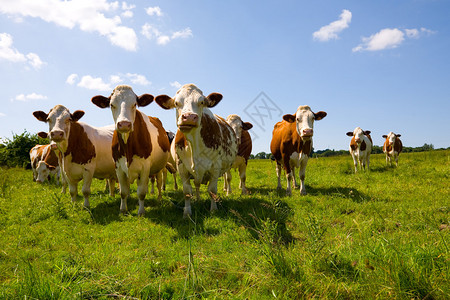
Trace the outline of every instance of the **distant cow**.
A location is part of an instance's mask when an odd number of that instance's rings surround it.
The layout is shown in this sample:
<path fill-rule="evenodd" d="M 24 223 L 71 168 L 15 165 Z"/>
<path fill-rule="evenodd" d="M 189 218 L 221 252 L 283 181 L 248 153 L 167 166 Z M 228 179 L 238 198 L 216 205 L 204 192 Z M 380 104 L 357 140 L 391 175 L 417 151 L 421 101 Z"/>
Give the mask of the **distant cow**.
<path fill-rule="evenodd" d="M 347 132 L 346 135 L 352 137 L 349 148 L 350 153 L 353 159 L 355 171 L 356 173 L 358 169 L 357 167 L 359 162 L 360 169 L 365 169 L 367 164 L 367 168 L 369 171 L 370 157 L 373 143 L 370 135 L 371 131 L 363 131 L 360 127 L 356 127 L 353 132 Z"/>
<path fill-rule="evenodd" d="M 130 193 L 130 184 L 137 180 L 137 193 L 139 201 L 139 205 L 138 216 L 145 214 L 144 201 L 148 190 L 149 176 L 155 175 L 159 177 L 158 181 L 161 183 L 162 179 L 162 170 L 166 165 L 168 159 L 170 146 L 166 133 L 159 119 L 148 116 L 135 108 L 137 106 L 141 107 L 149 105 L 155 98 L 149 94 L 144 94 L 138 97 L 133 91 L 131 87 L 126 85 L 118 85 L 109 97 L 99 96 L 94 96 L 91 101 L 100 108 L 105 108 L 110 107 L 112 112 L 115 125 L 114 137 L 111 145 L 120 187 L 121 197 L 121 202 L 120 209 L 123 213 L 127 212 L 127 199 Z M 158 193 L 162 192 L 158 183 Z"/>
<path fill-rule="evenodd" d="M 46 146 L 46 150 L 44 150 L 44 156 L 42 160 L 38 164 L 36 169 L 37 177 L 36 181 L 40 183 L 44 182 L 46 180 L 51 178 L 49 177 L 55 177 L 57 183 L 59 183 L 60 175 L 60 168 L 57 154 L 55 152 L 56 144 L 52 143 L 52 144 Z"/>
<path fill-rule="evenodd" d="M 43 152 L 45 148 L 49 145 L 37 145 L 30 149 L 29 153 L 32 171 L 33 173 L 33 181 L 36 181 L 37 177 L 37 171 L 36 171 L 38 163 L 43 159 Z"/>
<path fill-rule="evenodd" d="M 228 171 L 235 160 L 237 152 L 237 145 L 236 136 L 233 130 L 224 119 L 212 113 L 209 108 L 216 106 L 222 100 L 222 94 L 213 93 L 205 97 L 200 89 L 193 84 L 186 84 L 178 90 L 174 98 L 164 95 L 157 96 L 155 100 L 163 109 L 176 109 L 176 123 L 178 127 L 174 143 L 178 171 L 182 180 L 185 197 L 184 217 L 191 215 L 190 199 L 192 194 L 192 187 L 189 180 L 193 177 L 197 198 L 200 199 L 199 190 L 201 184 L 208 184 L 208 191 L 211 197 L 211 211 L 217 210 L 216 199 L 218 178 Z"/>
<path fill-rule="evenodd" d="M 252 149 L 252 142 L 250 134 L 247 132 L 254 126 L 248 122 L 243 122 L 239 116 L 235 114 L 227 116 L 227 122 L 232 128 L 236 134 L 238 150 L 235 160 L 231 168 L 239 170 L 240 180 L 239 187 L 244 195 L 248 194 L 248 191 L 245 185 L 246 177 L 246 173 L 247 163 L 251 153 Z M 231 186 L 227 183 L 231 181 L 231 172 L 229 171 L 225 173 L 224 188 L 229 196 L 231 192 Z"/>
<path fill-rule="evenodd" d="M 386 139 L 383 146 L 383 151 L 386 155 L 386 163 L 388 163 L 392 166 L 392 160 L 391 162 L 392 157 L 394 159 L 397 166 L 398 166 L 398 159 L 399 155 L 402 151 L 403 148 L 402 143 L 400 139 L 401 135 L 391 132 L 387 135 L 383 135 L 382 137 Z"/>
<path fill-rule="evenodd" d="M 114 162 L 112 158 L 111 145 L 114 127 L 110 126 L 98 128 L 79 121 L 85 113 L 79 109 L 72 114 L 65 106 L 58 105 L 51 109 L 48 114 L 42 111 L 36 111 L 32 114 L 40 121 L 48 123 L 49 127 L 49 138 L 56 143 L 57 147 L 61 154 L 62 169 L 68 184 L 72 201 L 76 201 L 78 181 L 83 180 L 82 193 L 84 197 L 84 206 L 89 207 L 90 186 L 93 178 L 105 179 L 109 180 L 110 195 L 114 194 L 115 169 Z"/>
<path fill-rule="evenodd" d="M 296 186 L 294 171 L 295 167 L 299 168 L 299 175 L 301 183 L 300 188 L 300 194 L 306 195 L 306 189 L 304 184 L 306 169 L 308 158 L 312 151 L 312 142 L 314 121 L 320 120 L 326 117 L 327 113 L 323 111 L 314 113 L 309 106 L 299 106 L 295 114 L 287 114 L 283 116 L 283 121 L 276 123 L 274 127 L 271 143 L 271 151 L 276 161 L 276 169 L 278 181 L 277 189 L 281 189 L 281 183 L 280 179 L 281 173 L 281 166 L 283 165 L 286 173 L 287 185 L 286 194 L 290 196 L 292 194 L 291 189 L 291 179 Z"/>

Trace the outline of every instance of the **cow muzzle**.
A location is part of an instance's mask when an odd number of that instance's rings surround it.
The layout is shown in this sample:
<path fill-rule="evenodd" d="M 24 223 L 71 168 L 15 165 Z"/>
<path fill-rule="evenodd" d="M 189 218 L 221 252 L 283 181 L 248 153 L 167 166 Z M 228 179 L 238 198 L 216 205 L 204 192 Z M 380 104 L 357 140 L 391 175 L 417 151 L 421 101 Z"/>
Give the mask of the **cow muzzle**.
<path fill-rule="evenodd" d="M 64 132 L 61 130 L 50 131 L 50 136 L 51 140 L 57 142 L 61 142 L 64 138 Z"/>
<path fill-rule="evenodd" d="M 178 128 L 182 131 L 188 131 L 194 127 L 197 127 L 199 118 L 197 114 L 191 113 L 187 113 L 182 115 L 179 121 Z"/>
<path fill-rule="evenodd" d="M 302 132 L 301 136 L 304 137 L 312 137 L 313 135 L 313 129 L 303 129 Z"/>
<path fill-rule="evenodd" d="M 126 133 L 131 131 L 132 127 L 132 123 L 128 121 L 121 121 L 117 123 L 117 131 L 121 133 Z"/>

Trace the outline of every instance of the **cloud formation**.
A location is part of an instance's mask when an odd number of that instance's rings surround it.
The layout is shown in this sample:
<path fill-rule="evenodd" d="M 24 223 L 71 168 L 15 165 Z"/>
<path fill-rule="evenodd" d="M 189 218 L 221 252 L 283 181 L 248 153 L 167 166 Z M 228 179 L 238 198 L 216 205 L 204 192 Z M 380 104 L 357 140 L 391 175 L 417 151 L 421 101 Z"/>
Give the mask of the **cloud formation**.
<path fill-rule="evenodd" d="M 13 39 L 11 35 L 7 33 L 0 33 L 0 60 L 4 60 L 17 63 L 27 63 L 35 69 L 39 69 L 45 64 L 40 58 L 37 54 L 33 53 L 24 54 L 20 53 L 17 49 L 13 47 Z"/>
<path fill-rule="evenodd" d="M 169 43 L 171 41 L 175 39 L 184 39 L 188 38 L 193 37 L 193 35 L 192 31 L 189 27 L 179 31 L 174 32 L 170 35 L 164 34 L 158 30 L 158 29 L 151 25 L 147 23 L 142 26 L 141 34 L 142 33 L 147 39 L 152 40 L 156 40 L 157 45 L 165 45 Z"/>
<path fill-rule="evenodd" d="M 102 91 L 111 91 L 115 86 L 119 84 L 126 83 L 145 86 L 152 84 L 144 75 L 132 73 L 127 73 L 125 74 L 111 75 L 107 81 L 106 81 L 100 77 L 94 77 L 90 75 L 83 75 L 78 82 L 79 74 L 71 74 L 67 77 L 66 82 L 70 85 L 75 85 L 79 87 L 91 90 Z"/>
<path fill-rule="evenodd" d="M 47 99 L 47 96 L 42 95 L 35 93 L 24 95 L 26 94 L 20 94 L 15 97 L 12 99 L 11 100 L 12 102 L 16 101 L 27 102 L 35 100 L 43 100 Z"/>
<path fill-rule="evenodd" d="M 417 29 L 406 29 L 403 31 L 397 28 L 386 28 L 368 37 L 362 37 L 362 43 L 352 49 L 353 52 L 368 51 L 377 51 L 396 48 L 402 44 L 406 38 L 412 38 L 417 39 L 424 35 L 434 34 L 434 32 L 425 28 Z"/>
<path fill-rule="evenodd" d="M 338 34 L 345 29 L 348 28 L 352 18 L 352 13 L 348 10 L 344 9 L 341 14 L 339 20 L 337 20 L 327 25 L 322 27 L 317 31 L 313 33 L 313 37 L 315 41 L 316 40 L 324 42 L 328 41 L 332 39 L 337 39 L 339 38 Z"/>
<path fill-rule="evenodd" d="M 120 16 L 106 17 L 104 13 L 113 13 L 120 8 L 118 2 L 109 2 L 105 0 L 75 1 L 50 0 L 42 1 L 15 0 L 13 1 L 2 1 L 0 8 L 0 13 L 6 14 L 15 17 L 30 17 L 39 18 L 47 22 L 55 23 L 60 26 L 72 29 L 77 26 L 83 31 L 90 32 L 96 32 L 101 35 L 106 37 L 114 45 L 129 51 L 137 51 L 137 37 L 135 31 L 131 28 L 121 25 L 122 22 Z M 126 4 L 121 7 L 125 12 L 125 16 L 130 16 L 132 6 Z"/>
<path fill-rule="evenodd" d="M 147 14 L 150 16 L 157 15 L 155 16 L 161 17 L 163 14 L 161 8 L 158 6 L 154 6 L 156 7 L 149 7 L 145 9 Z"/>
<path fill-rule="evenodd" d="M 182 87 L 182 85 L 177 81 L 173 81 L 175 82 L 170 82 L 170 86 L 174 87 L 178 89 Z"/>

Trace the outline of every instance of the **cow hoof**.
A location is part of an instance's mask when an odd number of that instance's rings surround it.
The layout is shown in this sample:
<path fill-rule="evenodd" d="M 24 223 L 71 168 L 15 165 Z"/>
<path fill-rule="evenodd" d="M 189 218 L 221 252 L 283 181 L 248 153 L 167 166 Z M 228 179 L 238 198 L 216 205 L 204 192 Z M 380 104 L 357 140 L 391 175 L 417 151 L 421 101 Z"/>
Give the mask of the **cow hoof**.
<path fill-rule="evenodd" d="M 128 211 L 126 210 L 121 209 L 120 212 L 120 214 L 125 215 L 129 214 L 128 213 Z"/>

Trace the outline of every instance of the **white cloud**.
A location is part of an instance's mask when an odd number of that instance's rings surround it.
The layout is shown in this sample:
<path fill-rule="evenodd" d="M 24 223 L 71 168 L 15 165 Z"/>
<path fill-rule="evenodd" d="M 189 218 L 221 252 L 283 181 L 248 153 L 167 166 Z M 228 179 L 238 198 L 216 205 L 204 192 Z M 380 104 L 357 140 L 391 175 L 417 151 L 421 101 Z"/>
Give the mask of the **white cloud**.
<path fill-rule="evenodd" d="M 158 6 L 154 6 L 156 7 L 149 7 L 146 9 L 146 13 L 151 16 L 155 15 L 159 17 L 161 17 L 163 14 L 160 7 Z"/>
<path fill-rule="evenodd" d="M 125 2 L 122 2 L 122 10 L 124 10 L 124 11 L 121 15 L 122 17 L 127 18 L 132 18 L 134 14 L 133 15 L 132 9 L 133 9 L 137 6 L 133 5 L 129 5 Z"/>
<path fill-rule="evenodd" d="M 338 33 L 339 33 L 345 29 L 348 28 L 352 18 L 352 13 L 348 10 L 344 9 L 340 15 L 340 19 L 320 28 L 319 30 L 313 33 L 313 37 L 315 40 L 324 41 L 328 41 L 332 39 L 338 39 Z"/>
<path fill-rule="evenodd" d="M 15 17 L 30 17 L 39 18 L 47 22 L 55 23 L 60 26 L 72 29 L 77 26 L 83 31 L 90 32 L 96 32 L 103 36 L 106 36 L 111 43 L 124 49 L 130 51 L 137 51 L 137 36 L 133 29 L 122 25 L 121 19 L 118 15 L 111 18 L 106 17 L 105 13 L 113 12 L 119 8 L 119 2 L 109 2 L 106 0 L 74 1 L 51 0 L 41 1 L 15 0 L 13 1 L 2 1 L 0 8 L 0 13 L 6 14 Z"/>
<path fill-rule="evenodd" d="M 158 29 L 147 23 L 142 26 L 142 28 L 141 33 L 147 38 L 151 40 L 152 39 L 154 39 L 161 35 L 161 34 Z"/>
<path fill-rule="evenodd" d="M 189 27 L 179 31 L 178 31 L 172 34 L 172 39 L 183 38 L 188 38 L 193 36 L 192 31 Z"/>
<path fill-rule="evenodd" d="M 0 112 L 0 117 L 5 117 L 7 115 L 5 114 Z"/>
<path fill-rule="evenodd" d="M 27 101 L 38 100 L 44 100 L 48 98 L 46 96 L 34 93 L 32 93 L 27 95 L 23 94 L 20 94 L 15 97 L 16 98 L 11 99 L 12 103 L 14 101 L 29 102 Z"/>
<path fill-rule="evenodd" d="M 174 32 L 172 35 L 162 34 L 158 29 L 151 25 L 147 23 L 142 26 L 141 34 L 142 33 L 147 39 L 152 40 L 156 40 L 157 45 L 166 45 L 172 40 L 176 39 L 181 38 L 185 39 L 193 36 L 192 30 L 189 27 L 179 31 Z"/>
<path fill-rule="evenodd" d="M 182 87 L 182 85 L 177 81 L 173 81 L 175 82 L 170 82 L 170 86 L 174 87 L 178 89 Z"/>
<path fill-rule="evenodd" d="M 108 80 L 103 80 L 102 78 L 89 75 L 82 76 L 80 80 L 76 86 L 92 90 L 105 91 L 109 91 L 113 89 L 113 87 L 119 84 L 126 83 L 140 85 L 150 85 L 151 83 L 144 75 L 133 73 L 127 73 L 125 74 L 111 75 Z M 66 80 L 66 83 L 73 85 L 75 84 L 79 76 L 76 74 L 70 74 Z"/>
<path fill-rule="evenodd" d="M 11 35 L 7 33 L 0 33 L 0 60 L 4 60 L 13 62 L 17 63 L 21 62 L 23 63 L 27 63 L 36 69 L 40 69 L 44 63 L 37 54 L 33 53 L 29 53 L 25 55 L 21 53 L 13 47 L 13 39 Z"/>
<path fill-rule="evenodd" d="M 170 37 L 166 35 L 162 35 L 157 38 L 157 44 L 160 45 L 165 45 L 170 42 Z"/>
<path fill-rule="evenodd" d="M 362 38 L 362 43 L 352 49 L 353 52 L 364 51 L 377 51 L 396 48 L 402 44 L 406 38 L 410 38 L 416 39 L 420 38 L 424 34 L 434 34 L 435 32 L 425 28 L 417 29 L 406 29 L 403 31 L 397 28 L 386 28 L 371 36 Z"/>

